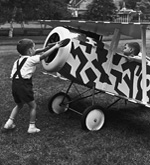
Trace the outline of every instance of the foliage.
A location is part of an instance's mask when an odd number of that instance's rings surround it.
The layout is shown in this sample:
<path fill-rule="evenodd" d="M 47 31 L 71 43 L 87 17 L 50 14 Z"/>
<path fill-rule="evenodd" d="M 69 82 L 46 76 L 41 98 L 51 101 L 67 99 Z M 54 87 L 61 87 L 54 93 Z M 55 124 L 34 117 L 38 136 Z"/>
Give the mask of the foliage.
<path fill-rule="evenodd" d="M 0 22 L 5 22 L 6 20 L 9 21 L 14 17 L 14 11 L 13 13 L 14 9 L 13 11 L 14 7 L 14 6 L 6 0 L 0 0 Z"/>
<path fill-rule="evenodd" d="M 137 6 L 137 2 L 141 1 L 139 0 L 125 0 L 125 2 L 126 8 L 135 10 L 137 8 L 136 4 Z"/>
<path fill-rule="evenodd" d="M 102 20 L 100 21 L 108 20 L 112 20 L 113 16 L 115 13 L 116 8 L 115 5 L 112 0 L 94 0 L 93 3 L 91 3 L 88 7 L 87 13 L 86 11 L 84 18 L 85 17 L 86 19 L 93 20 Z"/>
<path fill-rule="evenodd" d="M 70 14 L 67 10 L 67 4 L 60 0 L 53 0 L 49 1 L 47 0 L 43 0 L 38 9 L 38 18 L 41 19 L 57 19 L 57 20 L 61 19 L 65 19 L 70 18 Z"/>
<path fill-rule="evenodd" d="M 141 1 L 137 3 L 137 8 L 143 12 L 144 13 L 146 13 L 150 11 L 150 0 L 141 0 Z"/>
<path fill-rule="evenodd" d="M 8 21 L 8 22 L 13 21 L 19 22 L 31 20 L 44 19 L 64 19 L 70 17 L 69 13 L 67 11 L 67 0 L 65 2 L 60 0 L 42 0 L 44 1 L 38 0 L 27 0 L 29 1 L 23 0 L 0 0 L 0 20 L 1 22 Z"/>
<path fill-rule="evenodd" d="M 141 12 L 144 14 L 150 13 L 150 0 L 137 0 L 139 1 L 135 0 L 130 1 L 132 0 L 125 0 L 126 6 L 126 7 L 131 9 L 143 11 Z"/>

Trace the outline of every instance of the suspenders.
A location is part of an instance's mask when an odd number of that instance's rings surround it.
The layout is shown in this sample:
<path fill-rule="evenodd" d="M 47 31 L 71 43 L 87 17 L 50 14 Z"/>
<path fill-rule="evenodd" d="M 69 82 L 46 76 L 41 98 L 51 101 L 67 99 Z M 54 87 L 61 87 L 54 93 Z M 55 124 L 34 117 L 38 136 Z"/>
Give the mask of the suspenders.
<path fill-rule="evenodd" d="M 19 66 L 19 59 L 17 62 L 17 70 L 14 74 L 13 76 L 13 80 L 15 80 L 15 79 L 18 74 L 19 78 L 19 79 L 23 79 L 20 72 L 21 69 L 27 59 L 28 58 L 24 58 L 21 62 Z"/>

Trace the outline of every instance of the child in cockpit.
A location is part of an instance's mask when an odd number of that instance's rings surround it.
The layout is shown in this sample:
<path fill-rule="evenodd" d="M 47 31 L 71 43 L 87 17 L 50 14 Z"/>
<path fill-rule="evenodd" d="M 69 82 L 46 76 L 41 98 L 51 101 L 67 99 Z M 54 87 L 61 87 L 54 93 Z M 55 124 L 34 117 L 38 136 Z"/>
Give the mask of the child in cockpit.
<path fill-rule="evenodd" d="M 135 61 L 141 63 L 142 61 L 142 55 L 140 51 L 141 48 L 140 47 L 139 43 L 135 42 L 130 42 L 128 43 L 127 43 L 124 45 L 123 54 L 126 56 L 127 60 L 131 62 L 131 61 Z"/>

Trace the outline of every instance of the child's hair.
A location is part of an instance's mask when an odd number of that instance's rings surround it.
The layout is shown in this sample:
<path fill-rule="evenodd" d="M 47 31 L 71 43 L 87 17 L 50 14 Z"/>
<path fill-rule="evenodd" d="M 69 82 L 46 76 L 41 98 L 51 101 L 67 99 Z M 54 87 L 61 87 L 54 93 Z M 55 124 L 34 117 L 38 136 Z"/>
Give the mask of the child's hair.
<path fill-rule="evenodd" d="M 133 53 L 134 55 L 138 55 L 140 51 L 141 48 L 140 47 L 139 43 L 135 42 L 129 42 L 131 43 L 127 43 L 130 48 L 133 48 Z"/>
<path fill-rule="evenodd" d="M 17 51 L 22 55 L 26 55 L 28 50 L 28 49 L 33 47 L 34 43 L 31 39 L 23 39 L 19 41 L 17 45 Z"/>

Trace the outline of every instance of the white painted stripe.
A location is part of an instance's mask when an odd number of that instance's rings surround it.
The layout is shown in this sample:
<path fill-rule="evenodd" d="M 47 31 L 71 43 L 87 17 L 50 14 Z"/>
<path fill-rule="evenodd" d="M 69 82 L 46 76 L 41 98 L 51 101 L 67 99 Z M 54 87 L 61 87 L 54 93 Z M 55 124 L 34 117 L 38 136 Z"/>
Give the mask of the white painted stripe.
<path fill-rule="evenodd" d="M 134 103 L 138 103 L 134 100 L 131 99 L 127 100 Z"/>
<path fill-rule="evenodd" d="M 121 22 L 121 24 L 130 24 L 127 22 Z"/>
<path fill-rule="evenodd" d="M 71 22 L 71 20 L 61 20 L 58 22 Z"/>
<path fill-rule="evenodd" d="M 149 108 L 150 108 L 150 105 L 146 104 L 144 105 Z"/>
<path fill-rule="evenodd" d="M 77 22 L 84 23 L 89 21 L 79 21 Z"/>
<path fill-rule="evenodd" d="M 106 93 L 114 96 L 115 94 L 108 92 L 104 92 Z"/>
<path fill-rule="evenodd" d="M 132 24 L 142 25 L 141 24 L 140 22 L 139 22 L 135 23 Z"/>
<path fill-rule="evenodd" d="M 104 23 L 111 23 L 109 21 L 105 21 Z"/>

